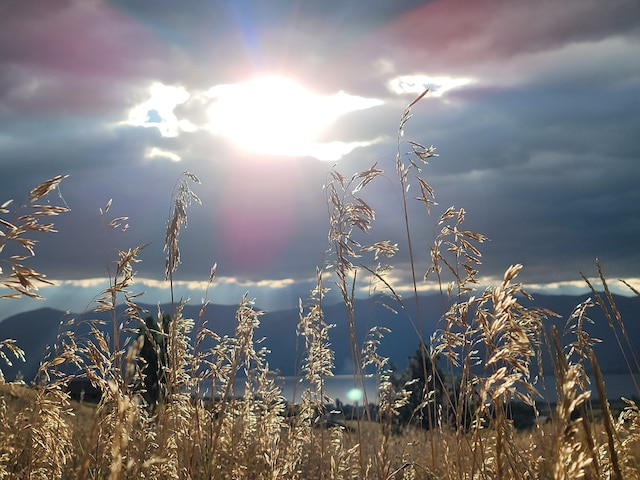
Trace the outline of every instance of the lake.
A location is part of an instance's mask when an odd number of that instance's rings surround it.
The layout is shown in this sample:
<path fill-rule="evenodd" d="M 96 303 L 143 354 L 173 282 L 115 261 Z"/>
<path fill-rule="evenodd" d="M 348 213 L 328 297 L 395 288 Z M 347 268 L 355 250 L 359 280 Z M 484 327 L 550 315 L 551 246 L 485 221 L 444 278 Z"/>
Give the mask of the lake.
<path fill-rule="evenodd" d="M 337 399 L 346 404 L 363 404 L 364 398 L 369 403 L 377 403 L 377 380 L 372 377 L 365 377 L 364 390 L 360 380 L 351 375 L 337 375 L 325 378 L 325 394 L 335 401 Z M 607 397 L 611 400 L 616 400 L 623 396 L 629 399 L 633 396 L 640 397 L 640 375 L 620 374 L 604 374 Z M 286 376 L 288 377 L 279 377 L 277 383 L 282 389 L 282 393 L 289 402 L 299 403 L 302 391 L 307 387 L 308 383 L 300 381 L 300 377 Z M 557 398 L 555 388 L 555 377 L 549 375 L 544 377 L 536 385 L 543 398 L 537 400 L 555 402 Z M 236 378 L 235 393 L 240 394 L 244 388 L 244 378 Z M 597 389 L 592 378 L 589 388 L 592 399 L 597 399 Z"/>

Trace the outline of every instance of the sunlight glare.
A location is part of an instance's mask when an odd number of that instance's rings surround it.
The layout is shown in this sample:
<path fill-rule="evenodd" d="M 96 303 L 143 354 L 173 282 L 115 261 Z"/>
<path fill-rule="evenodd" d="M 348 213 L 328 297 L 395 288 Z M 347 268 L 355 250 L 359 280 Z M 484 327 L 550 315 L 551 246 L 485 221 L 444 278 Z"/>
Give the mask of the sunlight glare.
<path fill-rule="evenodd" d="M 212 133 L 225 136 L 237 146 L 247 151 L 271 155 L 296 156 L 310 155 L 323 160 L 336 160 L 358 147 L 369 145 L 374 142 L 339 142 L 319 143 L 320 135 L 340 116 L 349 112 L 371 108 L 383 104 L 381 100 L 350 95 L 342 91 L 332 95 L 317 95 L 289 79 L 277 76 L 270 76 L 255 79 L 247 82 L 234 84 L 223 84 L 212 87 L 206 94 L 212 101 L 208 113 L 210 121 L 207 127 Z"/>

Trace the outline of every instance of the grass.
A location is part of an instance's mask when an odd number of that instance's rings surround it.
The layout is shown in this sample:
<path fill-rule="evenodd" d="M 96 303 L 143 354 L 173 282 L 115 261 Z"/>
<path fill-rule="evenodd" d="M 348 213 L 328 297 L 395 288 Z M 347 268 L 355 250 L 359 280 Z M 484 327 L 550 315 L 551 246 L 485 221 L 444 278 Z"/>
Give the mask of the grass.
<path fill-rule="evenodd" d="M 120 252 L 109 275 L 111 285 L 96 297 L 95 310 L 111 312 L 110 335 L 93 323 L 89 337 L 79 338 L 67 331 L 41 363 L 36 384 L 27 386 L 0 378 L 0 478 L 38 478 L 347 479 L 386 479 L 640 478 L 640 408 L 629 399 L 613 413 L 592 347 L 596 341 L 584 329 L 591 308 L 602 308 L 632 371 L 639 367 L 624 324 L 598 264 L 603 295 L 589 281 L 593 299 L 578 305 L 566 323 L 573 340 L 562 346 L 556 329 L 546 330 L 544 320 L 554 312 L 521 306 L 520 299 L 529 295 L 517 280 L 522 265 L 509 266 L 500 284 L 479 290 L 477 278 L 484 235 L 464 229 L 465 209 L 449 207 L 435 220 L 440 230 L 426 253 L 414 251 L 427 240 L 411 238 L 410 183 L 419 187 L 416 199 L 430 216 L 436 198 L 422 171 L 436 150 L 402 138 L 413 108 L 426 92 L 408 106 L 400 120 L 395 178 L 375 166 L 347 177 L 332 169 L 326 185 L 330 247 L 309 301 L 300 301 L 298 334 L 305 351 L 300 370 L 308 385 L 295 408 L 287 405 L 256 334 L 261 314 L 246 295 L 238 303 L 235 335 L 221 337 L 208 325 L 206 300 L 197 319 L 185 319 L 171 292 L 172 312 L 156 312 L 158 328 L 145 321 L 146 313 L 136 303 L 134 267 L 145 244 Z M 65 179 L 60 175 L 34 188 L 25 203 L 12 211 L 10 201 L 0 207 L 0 213 L 12 219 L 0 221 L 0 260 L 4 297 L 37 296 L 37 285 L 49 280 L 26 265 L 37 246 L 30 233 L 53 233 L 53 225 L 41 223 L 43 218 L 65 213 L 68 207 L 39 203 Z M 320 428 L 330 403 L 324 387 L 334 368 L 330 338 L 332 326 L 323 315 L 324 296 L 328 287 L 337 288 L 344 304 L 356 380 L 364 382 L 365 374 L 377 375 L 379 386 L 377 409 L 365 397 L 363 414 L 339 427 Z M 415 375 L 402 383 L 378 349 L 387 330 L 374 327 L 364 339 L 356 337 L 355 289 L 364 280 L 385 291 L 400 320 L 412 323 L 420 353 Z M 376 213 L 366 201 L 367 186 L 381 176 L 395 183 L 400 193 L 406 244 L 401 246 L 386 240 L 371 240 Z M 165 239 L 166 276 L 170 283 L 180 263 L 179 237 L 191 203 L 200 201 L 190 187 L 200 179 L 186 172 L 175 187 Z M 422 281 L 437 282 L 450 302 L 437 333 L 424 331 L 418 287 Z M 535 376 L 542 371 L 541 357 L 546 354 L 553 358 L 553 372 L 558 386 L 558 400 L 544 411 L 538 406 Z M 402 299 L 390 281 L 394 254 L 401 248 L 409 252 L 414 294 Z M 69 383 L 84 378 L 103 393 L 98 405 L 89 405 L 70 399 Z M 537 422 L 524 431 L 515 428 L 515 411 L 527 404 L 536 417 L 550 416 L 550 423 Z M 151 367 L 158 381 L 159 403 L 147 405 L 142 387 Z M 11 339 L 0 340 L 0 361 L 21 360 L 22 351 Z M 112 228 L 121 229 L 126 217 L 106 221 Z M 236 378 L 246 378 L 244 392 L 235 392 Z M 598 392 L 599 403 L 591 404 L 589 390 Z M 408 302 L 415 303 L 416 318 L 409 315 Z M 589 385 L 587 370 L 595 373 L 595 385 Z M 117 304 L 126 304 L 124 316 L 116 313 Z M 111 200 L 100 213 L 108 218 Z M 215 264 L 208 282 L 215 282 Z M 202 395 L 204 385 L 214 397 Z M 426 265 L 416 258 L 430 258 Z"/>

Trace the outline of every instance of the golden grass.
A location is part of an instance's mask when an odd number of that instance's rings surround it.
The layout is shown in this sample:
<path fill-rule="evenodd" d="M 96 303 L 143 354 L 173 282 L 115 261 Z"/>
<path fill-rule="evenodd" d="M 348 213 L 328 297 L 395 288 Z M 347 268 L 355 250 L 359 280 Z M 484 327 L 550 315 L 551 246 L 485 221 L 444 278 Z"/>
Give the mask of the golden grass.
<path fill-rule="evenodd" d="M 151 333 L 136 302 L 140 295 L 134 292 L 134 266 L 144 245 L 119 252 L 109 286 L 97 296 L 95 310 L 112 312 L 110 336 L 94 326 L 88 338 L 76 339 L 72 332 L 61 336 L 51 354 L 42 361 L 36 384 L 29 386 L 5 382 L 0 369 L 0 478 L 76 478 L 81 479 L 168 478 L 201 479 L 507 479 L 640 478 L 640 409 L 630 400 L 618 414 L 612 413 L 593 348 L 594 341 L 583 328 L 589 308 L 602 308 L 622 350 L 633 352 L 625 326 L 598 263 L 604 297 L 590 284 L 594 299 L 578 305 L 566 324 L 574 339 L 562 346 L 556 331 L 546 331 L 543 321 L 554 312 L 521 306 L 520 299 L 529 296 L 517 279 L 521 264 L 509 267 L 498 285 L 476 292 L 483 235 L 464 229 L 465 210 L 450 206 L 436 219 L 440 230 L 425 256 L 430 260 L 420 264 L 411 234 L 408 200 L 409 182 L 416 184 L 427 215 L 435 205 L 435 193 L 421 175 L 435 148 L 401 140 L 412 108 L 426 92 L 408 106 L 400 121 L 396 170 L 407 242 L 403 248 L 386 240 L 368 241 L 375 223 L 375 213 L 365 200 L 366 186 L 385 173 L 375 165 L 348 178 L 332 169 L 326 188 L 329 211 L 329 249 L 325 263 L 317 269 L 317 285 L 309 302 L 300 302 L 298 334 L 305 348 L 301 371 L 308 385 L 295 409 L 287 405 L 255 333 L 261 314 L 246 295 L 236 309 L 234 336 L 222 337 L 209 327 L 205 300 L 198 319 L 183 318 L 183 304 L 172 301 L 172 312 L 157 312 L 159 323 L 166 314 L 167 326 Z M 332 327 L 323 316 L 323 300 L 327 286 L 337 287 L 344 303 L 356 377 L 364 381 L 365 372 L 373 372 L 379 382 L 377 410 L 366 400 L 363 415 L 341 427 L 323 428 L 323 418 L 332 400 L 325 396 L 325 382 L 334 369 L 330 337 Z M 398 320 L 412 323 L 421 352 L 418 376 L 399 386 L 386 359 L 377 352 L 387 330 L 374 327 L 363 340 L 356 336 L 355 288 L 362 275 L 381 285 L 398 304 Z M 25 264 L 36 252 L 30 232 L 53 233 L 53 224 L 40 224 L 40 218 L 64 213 L 68 207 L 37 204 L 38 200 L 54 191 L 65 177 L 59 176 L 38 185 L 10 220 L 0 220 L 0 250 L 15 245 L 23 254 L 0 258 L 0 286 L 8 291 L 4 297 L 36 296 L 37 285 L 48 280 Z M 559 393 L 549 423 L 517 431 L 512 417 L 514 405 L 527 405 L 539 416 L 534 377 L 544 352 L 550 352 Z M 191 203 L 200 201 L 188 184 L 200 181 L 186 172 L 176 185 L 165 238 L 165 275 L 170 281 L 180 262 L 179 237 Z M 436 281 L 451 301 L 437 334 L 423 331 L 417 277 L 422 270 L 424 281 Z M 387 278 L 393 256 L 401 248 L 408 249 L 415 295 L 402 299 Z M 142 352 L 146 341 L 163 361 L 158 364 L 158 404 L 146 405 L 142 388 L 148 360 Z M 98 405 L 90 406 L 71 400 L 67 386 L 74 380 L 87 379 L 103 393 Z M 23 352 L 10 339 L 0 340 L 0 361 L 19 360 Z M 588 369 L 593 371 L 600 400 L 597 413 L 589 401 Z M 243 393 L 234 391 L 237 377 L 247 377 Z M 415 302 L 417 318 L 410 317 L 405 302 Z M 105 223 L 120 230 L 126 216 Z M 639 366 L 634 352 L 627 358 L 631 371 Z M 12 214 L 9 201 L 0 206 L 1 215 Z M 125 316 L 116 315 L 115 305 L 125 303 Z M 70 364 L 80 373 L 70 375 L 63 373 Z M 211 398 L 204 398 L 201 388 L 207 385 Z M 414 389 L 420 380 L 431 388 Z M 100 213 L 108 216 L 111 200 Z M 208 282 L 215 282 L 215 265 Z"/>

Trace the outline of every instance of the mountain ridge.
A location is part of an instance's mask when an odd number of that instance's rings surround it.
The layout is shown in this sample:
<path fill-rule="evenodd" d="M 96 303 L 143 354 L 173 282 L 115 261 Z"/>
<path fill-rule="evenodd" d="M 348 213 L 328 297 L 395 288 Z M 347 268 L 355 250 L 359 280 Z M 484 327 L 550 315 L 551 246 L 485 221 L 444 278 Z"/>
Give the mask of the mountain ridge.
<path fill-rule="evenodd" d="M 107 335 L 114 330 L 109 312 L 76 314 L 45 307 L 13 315 L 0 321 L 0 339 L 12 338 L 25 352 L 27 363 L 15 361 L 11 367 L 0 361 L 0 367 L 9 381 L 21 374 L 27 382 L 33 379 L 48 346 L 52 346 L 61 332 L 71 328 L 80 339 L 90 332 L 86 321 L 95 319 L 106 323 L 101 327 Z M 398 310 L 396 302 L 384 295 L 356 301 L 356 333 L 360 344 L 372 326 L 381 326 L 391 329 L 380 342 L 379 352 L 399 368 L 403 368 L 409 355 L 415 351 L 420 344 L 413 325 L 408 319 L 417 319 L 414 301 L 407 301 L 406 309 L 395 315 L 380 304 L 386 302 Z M 260 326 L 255 333 L 255 338 L 265 338 L 261 345 L 270 351 L 268 358 L 271 368 L 286 376 L 299 374 L 305 340 L 298 338 L 296 332 L 300 310 L 292 308 L 267 312 L 260 316 Z M 323 305 L 325 321 L 336 326 L 329 331 L 331 347 L 335 354 L 335 374 L 352 374 L 350 338 L 346 320 L 346 311 L 343 303 Z M 624 356 L 613 354 L 610 345 L 617 347 L 617 340 L 600 308 L 589 309 L 588 316 L 594 321 L 584 326 L 592 336 L 604 340 L 594 347 L 603 371 L 609 373 L 629 372 Z M 536 294 L 533 301 L 519 299 L 524 306 L 546 308 L 557 313 L 561 317 L 545 319 L 545 328 L 556 325 L 561 334 L 565 332 L 567 320 L 577 305 L 589 296 L 551 295 Z M 220 335 L 234 335 L 236 306 L 211 304 L 207 308 L 204 318 L 209 328 Z M 634 321 L 640 313 L 640 297 L 613 296 L 625 324 L 632 345 L 640 345 L 640 322 Z M 426 340 L 437 329 L 440 318 L 446 307 L 439 294 L 420 296 L 423 316 L 422 326 Z M 201 305 L 188 304 L 184 307 L 183 316 L 194 320 L 197 330 Z M 158 305 L 139 304 L 151 314 L 156 315 Z M 120 305 L 116 309 L 119 320 L 123 318 L 124 307 Z M 166 312 L 171 310 L 170 304 L 162 304 L 159 309 Z"/>

